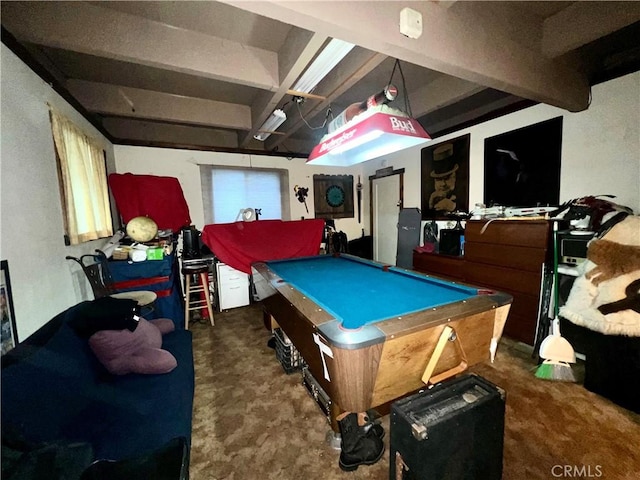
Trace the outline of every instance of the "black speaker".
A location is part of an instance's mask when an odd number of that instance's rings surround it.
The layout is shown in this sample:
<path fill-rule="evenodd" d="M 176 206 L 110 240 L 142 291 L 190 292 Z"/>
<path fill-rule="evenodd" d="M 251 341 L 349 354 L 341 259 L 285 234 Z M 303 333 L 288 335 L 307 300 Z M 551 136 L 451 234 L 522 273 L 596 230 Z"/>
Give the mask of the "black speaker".
<path fill-rule="evenodd" d="M 192 226 L 192 227 L 182 229 L 183 239 L 183 259 L 192 259 L 201 258 L 200 232 L 196 228 Z"/>
<path fill-rule="evenodd" d="M 445 381 L 427 390 L 392 403 L 390 425 L 390 480 L 426 480 L 431 479 L 500 480 L 502 476 L 503 462 L 505 395 L 504 391 L 478 375 L 472 374 Z"/>
<path fill-rule="evenodd" d="M 461 238 L 464 234 L 464 229 L 444 229 L 440 231 L 439 252 L 441 254 L 457 256 L 461 255 Z"/>

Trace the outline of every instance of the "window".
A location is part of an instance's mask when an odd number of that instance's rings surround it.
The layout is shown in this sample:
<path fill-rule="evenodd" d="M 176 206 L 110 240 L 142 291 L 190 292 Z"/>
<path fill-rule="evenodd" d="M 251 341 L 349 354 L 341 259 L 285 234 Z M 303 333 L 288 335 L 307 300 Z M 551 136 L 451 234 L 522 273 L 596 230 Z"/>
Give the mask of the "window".
<path fill-rule="evenodd" d="M 260 209 L 260 219 L 277 219 L 288 220 L 290 216 L 288 190 L 288 174 L 287 170 L 273 169 L 239 168 L 207 166 L 202 165 L 201 172 L 205 223 L 232 223 L 239 219 L 240 212 L 246 208 Z"/>
<path fill-rule="evenodd" d="M 66 243 L 71 245 L 114 235 L 109 201 L 105 155 L 103 150 L 95 140 L 88 137 L 71 121 L 50 109 L 52 130 L 56 152 L 64 218 Z"/>

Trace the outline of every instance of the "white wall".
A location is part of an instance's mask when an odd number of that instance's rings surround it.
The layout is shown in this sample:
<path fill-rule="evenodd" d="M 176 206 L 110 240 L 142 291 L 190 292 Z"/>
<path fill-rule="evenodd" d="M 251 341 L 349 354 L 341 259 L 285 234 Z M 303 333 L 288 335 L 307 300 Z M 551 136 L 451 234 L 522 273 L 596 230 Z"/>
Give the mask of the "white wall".
<path fill-rule="evenodd" d="M 196 151 L 141 147 L 121 146 L 115 145 L 114 149 L 116 160 L 116 168 L 119 173 L 149 174 L 175 177 L 179 180 L 189 206 L 192 222 L 200 231 L 205 226 L 199 165 L 215 165 L 288 169 L 289 173 L 289 187 L 291 219 L 314 218 L 313 174 L 346 175 L 354 175 L 354 204 L 355 202 L 355 186 L 359 169 L 355 167 L 348 168 L 308 166 L 305 159 L 289 159 L 282 157 Z M 336 229 L 344 231 L 350 239 L 360 237 L 363 225 L 357 223 L 357 204 L 355 218 L 336 219 Z M 299 202 L 293 190 L 296 185 L 310 189 L 307 199 L 308 214 L 303 203 Z"/>
<path fill-rule="evenodd" d="M 97 130 L 44 82 L 3 44 L 1 48 L 1 110 L 0 179 L 1 212 L 0 219 L 0 258 L 8 260 L 17 328 L 18 340 L 23 340 L 56 314 L 83 299 L 93 298 L 85 281 L 81 284 L 71 262 L 65 259 L 66 255 L 78 256 L 98 248 L 103 242 L 91 242 L 77 247 L 65 247 L 63 237 L 64 233 L 55 157 L 47 103 L 52 105 L 82 128 L 86 133 L 101 141 L 107 153 L 108 164 L 113 168 L 114 163 L 112 146 Z"/>
<path fill-rule="evenodd" d="M 436 139 L 436 143 L 470 133 L 470 181 L 469 206 L 483 201 L 483 184 L 484 140 L 489 137 L 563 115 L 563 131 L 560 202 L 588 195 L 611 194 L 617 197 L 614 201 L 640 211 L 640 72 L 593 87 L 593 102 L 586 112 L 572 113 L 546 105 L 539 105 L 486 122 Z M 396 169 L 404 168 L 404 207 L 421 207 L 420 146 L 345 169 L 307 166 L 302 158 L 289 161 L 285 158 L 138 147 L 114 146 L 117 172 L 174 176 L 180 180 L 190 209 L 193 222 L 201 230 L 204 222 L 198 163 L 243 166 L 255 166 L 285 168 L 290 170 L 290 188 L 296 185 L 312 187 L 312 174 L 353 174 L 355 183 L 360 173 L 364 187 L 362 224 L 356 219 L 336 219 L 336 229 L 345 231 L 350 239 L 360 237 L 363 227 L 368 234 L 370 225 L 368 179 L 376 170 L 390 166 Z M 307 215 L 302 204 L 298 202 L 291 191 L 291 217 L 296 219 Z M 308 201 L 310 212 L 313 212 L 313 195 L 311 189 Z"/>
<path fill-rule="evenodd" d="M 204 223 L 198 163 L 288 168 L 290 172 L 291 214 L 293 220 L 308 215 L 293 194 L 293 185 L 311 187 L 314 173 L 339 174 L 361 174 L 364 191 L 362 224 L 358 224 L 357 219 L 336 220 L 337 229 L 345 231 L 350 239 L 360 236 L 362 227 L 368 231 L 369 217 L 368 176 L 384 166 L 405 169 L 405 207 L 420 207 L 420 147 L 379 159 L 348 169 L 309 167 L 300 158 L 289 161 L 285 158 L 122 146 L 113 147 L 84 119 L 8 49 L 2 44 L 1 57 L 0 189 L 1 199 L 0 232 L 0 257 L 9 261 L 19 339 L 23 339 L 56 314 L 81 300 L 92 297 L 87 285 L 78 278 L 78 270 L 65 256 L 87 253 L 102 245 L 101 240 L 74 247 L 65 247 L 54 150 L 46 102 L 51 103 L 81 126 L 87 133 L 103 141 L 110 171 L 141 173 L 174 176 L 180 180 L 189 204 L 193 223 L 200 229 Z M 640 72 L 593 87 L 593 104 L 587 111 L 573 114 L 551 107 L 540 105 L 440 138 L 437 142 L 471 132 L 470 205 L 483 200 L 483 146 L 485 138 L 560 115 L 564 115 L 561 185 L 561 201 L 592 194 L 615 194 L 618 202 L 640 212 Z M 307 203 L 313 213 L 313 196 L 311 190 Z"/>
<path fill-rule="evenodd" d="M 483 202 L 484 142 L 486 138 L 563 115 L 560 199 L 561 203 L 584 196 L 606 194 L 616 195 L 615 202 L 629 207 L 640 214 L 640 71 L 593 87 L 591 104 L 588 110 L 578 113 L 572 113 L 546 105 L 538 105 L 435 139 L 434 144 L 470 133 L 469 206 Z M 405 168 L 404 207 L 421 207 L 420 170 L 420 146 L 363 164 L 363 178 L 367 178 L 378 169 L 391 166 L 395 169 Z M 367 206 L 369 192 L 365 190 Z"/>

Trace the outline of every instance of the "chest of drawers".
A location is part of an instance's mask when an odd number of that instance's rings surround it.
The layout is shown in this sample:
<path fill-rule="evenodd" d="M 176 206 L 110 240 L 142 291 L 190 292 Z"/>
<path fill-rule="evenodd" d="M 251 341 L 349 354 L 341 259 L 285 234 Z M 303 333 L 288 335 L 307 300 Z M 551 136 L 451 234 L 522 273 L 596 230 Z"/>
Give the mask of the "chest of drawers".
<path fill-rule="evenodd" d="M 465 255 L 460 257 L 414 252 L 414 270 L 443 276 L 471 284 L 493 288 L 513 295 L 513 301 L 509 316 L 504 329 L 504 335 L 533 346 L 538 315 L 543 264 L 552 259 L 551 223 L 545 220 L 483 220 L 471 220 L 466 223 L 465 232 Z"/>

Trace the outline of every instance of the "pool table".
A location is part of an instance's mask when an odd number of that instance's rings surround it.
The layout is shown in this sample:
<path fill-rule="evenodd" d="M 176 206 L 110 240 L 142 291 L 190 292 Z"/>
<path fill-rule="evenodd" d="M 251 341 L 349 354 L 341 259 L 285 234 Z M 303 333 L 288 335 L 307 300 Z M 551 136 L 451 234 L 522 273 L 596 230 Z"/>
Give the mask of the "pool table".
<path fill-rule="evenodd" d="M 336 431 L 335 416 L 344 411 L 362 412 L 383 405 L 425 386 L 455 375 L 475 364 L 491 359 L 501 335 L 512 300 L 510 295 L 483 288 L 454 282 L 344 254 L 307 257 L 253 263 L 252 272 L 256 293 L 267 313 L 286 334 L 305 360 L 312 375 L 331 399 L 331 423 Z"/>

